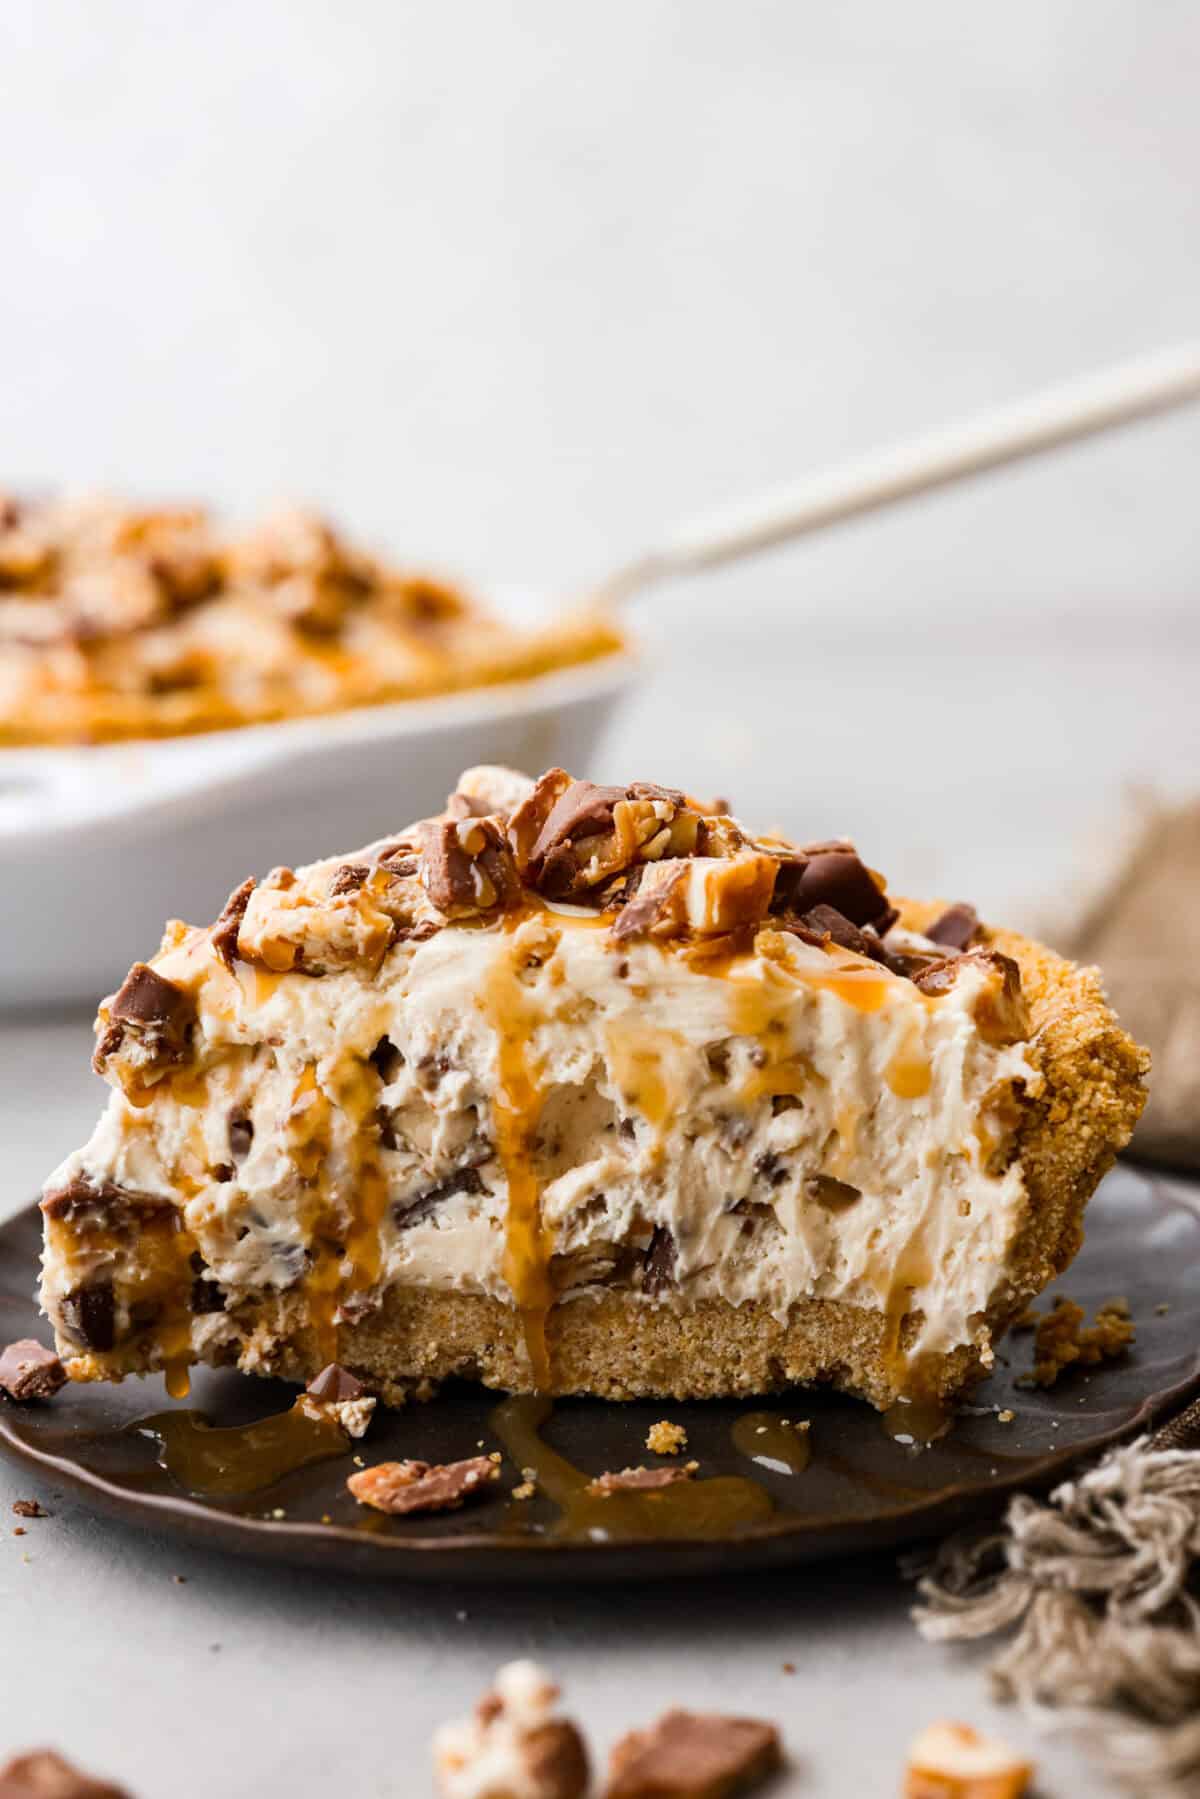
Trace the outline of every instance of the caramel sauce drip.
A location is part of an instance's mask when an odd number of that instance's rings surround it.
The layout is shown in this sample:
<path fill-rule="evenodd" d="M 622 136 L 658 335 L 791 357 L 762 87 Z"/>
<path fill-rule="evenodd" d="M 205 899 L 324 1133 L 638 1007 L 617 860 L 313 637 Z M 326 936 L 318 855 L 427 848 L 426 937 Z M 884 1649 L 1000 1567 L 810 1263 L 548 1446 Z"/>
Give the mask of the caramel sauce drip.
<path fill-rule="evenodd" d="M 903 1346 L 903 1326 L 910 1310 L 914 1291 L 929 1282 L 933 1275 L 933 1268 L 919 1231 L 886 1271 L 881 1359 L 894 1384 L 902 1391 L 919 1392 L 919 1382 L 912 1361 Z"/>
<path fill-rule="evenodd" d="M 906 1402 L 897 1402 L 882 1414 L 882 1426 L 889 1437 L 914 1451 L 926 1448 L 946 1435 L 954 1424 L 954 1413 L 934 1396 L 918 1396 Z"/>
<path fill-rule="evenodd" d="M 921 1039 L 920 1032 L 914 1020 L 909 1026 L 903 1042 L 891 1060 L 885 1072 L 885 1078 L 892 1093 L 899 1098 L 909 1100 L 925 1097 L 929 1093 L 932 1081 L 932 1068 Z"/>
<path fill-rule="evenodd" d="M 731 1440 L 738 1451 L 760 1465 L 774 1472 L 800 1475 L 809 1467 L 812 1453 L 810 1430 L 798 1428 L 770 1412 L 751 1412 L 739 1417 L 731 1427 Z"/>
<path fill-rule="evenodd" d="M 354 1126 L 347 1143 L 347 1154 L 350 1165 L 350 1199 L 352 1215 L 344 1246 L 346 1271 L 341 1297 L 372 1287 L 380 1277 L 383 1259 L 381 1231 L 391 1191 L 376 1156 L 376 1140 L 367 1123 L 374 1116 L 382 1083 L 376 1070 L 359 1056 L 348 1056 L 337 1066 L 330 1080 L 337 1104 Z"/>
<path fill-rule="evenodd" d="M 144 1417 L 126 1427 L 130 1433 L 150 1438 L 159 1444 L 158 1463 L 187 1492 L 207 1497 L 237 1497 L 266 1488 L 298 1468 L 347 1454 L 348 1440 L 336 1421 L 305 1411 L 302 1398 L 288 1411 L 240 1427 L 214 1428 L 203 1415 L 193 1410 L 161 1412 Z"/>
<path fill-rule="evenodd" d="M 834 993 L 843 1002 L 859 1012 L 872 1013 L 881 1009 L 886 1001 L 889 990 L 887 981 L 876 973 L 870 974 L 866 970 L 875 966 L 868 963 L 862 969 L 854 968 L 825 976 L 808 976 L 813 985 Z"/>
<path fill-rule="evenodd" d="M 623 1017 L 611 1020 L 606 1031 L 606 1047 L 609 1072 L 618 1089 L 626 1112 L 636 1112 L 650 1125 L 654 1133 L 650 1152 L 652 1162 L 659 1162 L 665 1151 L 665 1136 L 689 1095 L 686 1065 L 687 1045 L 683 1038 L 671 1031 L 642 1024 L 634 1017 Z"/>
<path fill-rule="evenodd" d="M 129 1258 L 129 1238 L 99 1226 L 80 1227 L 53 1219 L 45 1221 L 49 1253 L 75 1265 L 89 1276 L 110 1274 L 120 1262 L 121 1296 L 134 1318 L 141 1310 L 151 1322 L 145 1326 L 160 1354 L 167 1390 L 172 1399 L 186 1397 L 190 1389 L 191 1336 L 192 1316 L 190 1308 L 192 1277 L 190 1258 L 197 1245 L 184 1224 L 182 1210 L 142 1221 L 138 1229 L 136 1259 Z M 133 1337 L 143 1335 L 134 1324 Z M 110 1365 L 119 1367 L 119 1357 Z"/>
<path fill-rule="evenodd" d="M 825 1084 L 808 1057 L 791 1046 L 788 1015 L 795 995 L 795 983 L 782 985 L 774 972 L 768 978 L 751 980 L 739 978 L 733 982 L 732 1021 L 734 1034 L 755 1039 L 760 1065 L 748 1076 L 738 1096 L 747 1108 L 761 1099 L 784 1095 L 800 1095 L 812 1084 Z"/>
<path fill-rule="evenodd" d="M 681 1482 L 658 1490 L 617 1492 L 605 1496 L 588 1492 L 592 1478 L 546 1444 L 539 1432 L 552 1411 L 551 1401 L 541 1396 L 514 1396 L 503 1402 L 492 1414 L 489 1423 L 516 1466 L 532 1470 L 537 1486 L 561 1512 L 551 1532 L 555 1538 L 575 1543 L 669 1539 L 718 1540 L 766 1520 L 775 1509 L 770 1495 L 754 1481 L 733 1476 Z"/>
<path fill-rule="evenodd" d="M 340 1231 L 341 1225 L 330 1202 L 325 1165 L 329 1149 L 331 1117 L 330 1100 L 318 1083 L 315 1064 L 306 1064 L 297 1083 L 285 1126 L 290 1157 L 305 1187 L 307 1198 L 302 1221 L 313 1259 L 303 1282 L 318 1363 L 337 1360 L 338 1331 L 334 1321 L 341 1298 L 342 1283 Z"/>
<path fill-rule="evenodd" d="M 555 1297 L 549 1270 L 554 1234 L 545 1227 L 541 1212 L 541 1183 L 537 1168 L 537 1131 L 544 1099 L 541 1068 L 529 1048 L 543 1013 L 518 974 L 525 952 L 512 934 L 521 921 L 519 914 L 505 920 L 506 941 L 499 945 L 482 994 L 483 1010 L 497 1037 L 498 1081 L 492 1107 L 495 1144 L 507 1185 L 506 1237 L 502 1271 L 521 1316 L 528 1357 L 537 1389 L 545 1389 L 551 1381 L 545 1322 Z"/>

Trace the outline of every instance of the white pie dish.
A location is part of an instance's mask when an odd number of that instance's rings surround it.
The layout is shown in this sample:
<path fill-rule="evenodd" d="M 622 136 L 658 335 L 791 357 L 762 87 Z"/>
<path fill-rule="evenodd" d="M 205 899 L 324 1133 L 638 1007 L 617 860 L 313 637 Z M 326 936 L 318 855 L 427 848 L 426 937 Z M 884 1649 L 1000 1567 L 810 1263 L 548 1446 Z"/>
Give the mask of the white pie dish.
<path fill-rule="evenodd" d="M 88 747 L 0 750 L 0 1008 L 95 1002 L 120 980 L 133 960 L 156 950 L 167 917 L 207 923 L 244 876 L 370 842 L 419 814 L 439 810 L 462 767 L 490 761 L 537 769 L 556 764 L 582 771 L 614 703 L 635 676 L 636 657 L 627 651 L 532 679 L 441 697 L 176 739 Z"/>

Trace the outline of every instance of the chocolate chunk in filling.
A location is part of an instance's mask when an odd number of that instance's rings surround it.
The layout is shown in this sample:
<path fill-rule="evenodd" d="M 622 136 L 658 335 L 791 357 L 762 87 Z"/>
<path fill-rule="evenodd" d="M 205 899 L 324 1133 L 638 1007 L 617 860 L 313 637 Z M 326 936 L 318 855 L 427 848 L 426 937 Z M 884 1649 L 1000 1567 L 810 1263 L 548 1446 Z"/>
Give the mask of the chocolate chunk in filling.
<path fill-rule="evenodd" d="M 965 951 L 979 930 L 980 921 L 974 907 L 966 903 L 956 903 L 948 908 L 923 934 L 931 941 L 951 949 Z"/>
<path fill-rule="evenodd" d="M 230 1152 L 236 1162 L 242 1161 L 249 1153 L 254 1137 L 254 1126 L 252 1121 L 245 1117 L 236 1115 L 230 1118 L 228 1129 L 228 1137 Z"/>
<path fill-rule="evenodd" d="M 34 1339 L 22 1339 L 8 1345 L 0 1355 L 0 1390 L 15 1402 L 22 1403 L 32 1400 L 47 1400 L 53 1397 L 67 1381 L 67 1375 L 58 1356 Z"/>
<path fill-rule="evenodd" d="M 674 1286 L 677 1255 L 676 1242 L 670 1230 L 662 1226 L 655 1226 L 645 1255 L 642 1291 L 651 1296 L 657 1296 Z"/>
<path fill-rule="evenodd" d="M 225 1310 L 226 1302 L 224 1291 L 217 1282 L 200 1252 L 196 1251 L 188 1258 L 193 1277 L 189 1300 L 189 1309 L 195 1315 L 200 1316 L 220 1313 Z"/>
<path fill-rule="evenodd" d="M 65 1332 L 73 1341 L 95 1352 L 104 1353 L 113 1349 L 115 1341 L 115 1306 L 112 1282 L 105 1280 L 76 1288 L 61 1301 L 61 1313 Z"/>
<path fill-rule="evenodd" d="M 49 1220 L 67 1222 L 76 1230 L 98 1229 L 114 1235 L 125 1236 L 155 1227 L 178 1228 L 179 1214 L 174 1201 L 166 1197 L 123 1188 L 106 1180 L 95 1182 L 86 1176 L 77 1176 L 61 1188 L 46 1195 L 41 1203 L 42 1214 Z"/>
<path fill-rule="evenodd" d="M 1004 1046 L 1024 1039 L 1029 1033 L 1029 1017 L 1022 990 L 1019 965 L 1011 958 L 991 949 L 978 949 L 951 956 L 930 964 L 912 976 L 914 983 L 922 993 L 934 996 L 948 992 L 965 971 L 974 968 L 982 970 L 992 978 L 977 998 L 974 1009 L 976 1022 L 982 1038 L 995 1046 Z"/>
<path fill-rule="evenodd" d="M 240 927 L 256 883 L 251 876 L 231 893 L 222 911 L 212 928 L 211 942 L 215 951 L 231 970 L 237 957 Z"/>
<path fill-rule="evenodd" d="M 398 1230 L 408 1230 L 425 1221 L 448 1199 L 459 1193 L 477 1195 L 487 1191 L 476 1166 L 467 1166 L 454 1171 L 437 1184 L 408 1202 L 401 1202 L 395 1209 L 394 1216 Z"/>

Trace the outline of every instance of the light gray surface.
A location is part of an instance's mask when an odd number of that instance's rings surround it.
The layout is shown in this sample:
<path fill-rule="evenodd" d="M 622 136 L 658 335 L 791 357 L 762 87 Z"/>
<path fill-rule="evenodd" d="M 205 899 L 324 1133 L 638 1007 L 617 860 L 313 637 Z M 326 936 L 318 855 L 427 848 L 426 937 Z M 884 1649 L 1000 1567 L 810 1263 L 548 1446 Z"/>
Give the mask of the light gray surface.
<path fill-rule="evenodd" d="M 140 8 L 106 0 L 41 0 L 0 19 L 0 193 L 9 256 L 0 296 L 6 476 L 214 495 L 244 513 L 277 494 L 311 496 L 384 542 L 484 581 L 571 583 L 635 548 L 660 522 L 1194 330 L 1200 294 L 1196 11 L 1185 4 L 1022 0 L 990 15 L 952 3 L 815 7 L 619 0 L 603 8 L 328 5 L 303 0 Z M 1087 870 L 1071 846 L 1087 828 L 1107 832 L 1129 781 L 1189 785 L 1200 747 L 1186 671 L 1197 649 L 1194 474 L 1200 421 L 1186 416 L 659 598 L 651 609 L 659 672 L 616 726 L 596 767 L 732 793 L 746 814 L 815 833 L 849 828 L 898 887 L 965 893 L 996 912 L 1059 896 Z M 13 1539 L 6 1505 L 32 1485 L 0 1466 L 0 1749 L 47 1740 L 128 1781 L 139 1795 L 423 1794 L 428 1729 L 468 1704 L 499 1661 L 519 1652 L 545 1657 L 598 1743 L 670 1702 L 731 1705 L 780 1718 L 798 1763 L 788 1794 L 890 1795 L 912 1730 L 947 1713 L 1035 1742 L 1017 1718 L 992 1711 L 971 1656 L 918 1643 L 890 1560 L 687 1590 L 532 1595 L 404 1591 L 232 1565 L 95 1521 L 70 1503 Z M 88 1128 L 101 1093 L 86 1072 L 87 1025 L 73 1021 L 0 1027 L 1 1212 L 14 1208 Z M 1045 1794 L 1103 1793 L 1071 1749 L 1041 1744 Z M 329 850 L 335 821 L 314 819 L 314 851 Z"/>

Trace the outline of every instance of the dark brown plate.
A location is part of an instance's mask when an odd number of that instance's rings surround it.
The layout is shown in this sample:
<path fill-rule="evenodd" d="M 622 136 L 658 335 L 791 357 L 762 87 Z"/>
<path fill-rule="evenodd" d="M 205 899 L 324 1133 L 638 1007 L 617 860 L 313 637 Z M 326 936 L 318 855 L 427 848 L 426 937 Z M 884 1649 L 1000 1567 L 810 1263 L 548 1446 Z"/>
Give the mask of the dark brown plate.
<path fill-rule="evenodd" d="M 811 1419 L 812 1463 L 799 1475 L 761 1467 L 733 1447 L 730 1428 L 751 1408 L 744 1404 L 559 1402 L 544 1435 L 568 1460 L 591 1473 L 659 1461 L 643 1448 L 649 1425 L 664 1416 L 685 1426 L 701 1483 L 717 1476 L 750 1477 L 775 1504 L 769 1516 L 698 1540 L 555 1537 L 558 1510 L 544 1495 L 523 1503 L 509 1497 L 520 1475 L 507 1461 L 496 1493 L 456 1513 L 398 1520 L 360 1510 L 344 1488 L 351 1458 L 451 1460 L 499 1445 L 490 1421 L 498 1396 L 464 1385 L 425 1405 L 378 1416 L 366 1440 L 341 1458 L 299 1470 L 244 1499 L 189 1496 L 157 1465 L 155 1443 L 126 1429 L 133 1420 L 168 1406 L 160 1379 L 67 1389 L 49 1406 L 0 1405 L 0 1447 L 55 1486 L 78 1491 L 100 1511 L 223 1549 L 377 1576 L 537 1580 L 650 1577 L 762 1568 L 884 1547 L 934 1534 L 990 1508 L 1016 1487 L 1046 1487 L 1080 1457 L 1145 1426 L 1200 1386 L 1200 1213 L 1185 1196 L 1124 1167 L 1109 1177 L 1090 1209 L 1088 1243 L 1063 1283 L 1065 1292 L 1090 1308 L 1117 1293 L 1128 1296 L 1137 1325 L 1137 1347 L 1117 1364 L 1065 1375 L 1048 1394 L 1019 1389 L 1014 1378 L 1030 1363 L 1030 1336 L 1010 1337 L 1002 1365 L 945 1437 L 917 1455 L 893 1439 L 870 1408 L 833 1394 L 801 1392 L 759 1403 L 779 1417 Z M 30 1296 L 39 1245 L 39 1217 L 32 1207 L 0 1229 L 0 1342 L 46 1331 Z M 189 1402 L 219 1425 L 238 1425 L 288 1408 L 295 1389 L 227 1373 L 199 1372 Z M 1002 1424 L 995 1412 L 1012 1407 L 1017 1420 Z"/>

